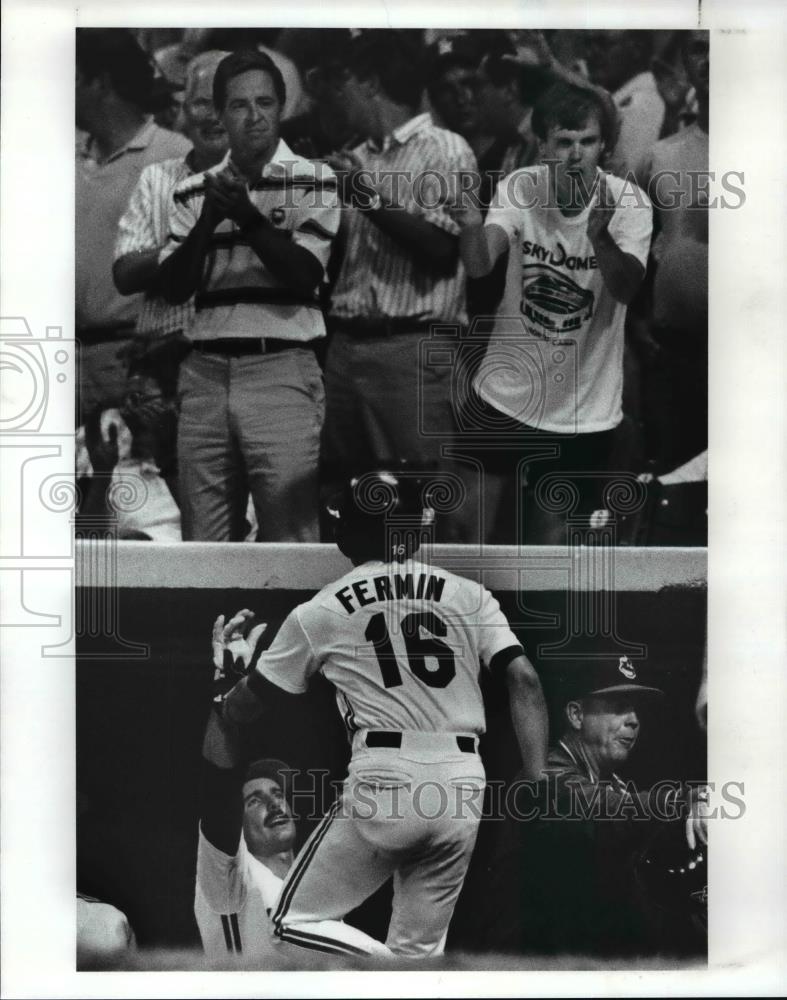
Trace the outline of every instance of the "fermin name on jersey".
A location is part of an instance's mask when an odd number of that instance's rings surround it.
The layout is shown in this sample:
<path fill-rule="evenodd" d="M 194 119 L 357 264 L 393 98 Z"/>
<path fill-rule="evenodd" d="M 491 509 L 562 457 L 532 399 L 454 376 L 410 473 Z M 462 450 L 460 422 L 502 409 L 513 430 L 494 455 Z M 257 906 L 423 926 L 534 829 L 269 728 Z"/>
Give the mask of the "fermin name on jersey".
<path fill-rule="evenodd" d="M 446 580 L 439 576 L 420 572 L 416 583 L 413 573 L 382 575 L 357 581 L 340 589 L 334 595 L 348 613 L 352 614 L 359 608 L 378 602 L 409 598 L 440 601 Z"/>

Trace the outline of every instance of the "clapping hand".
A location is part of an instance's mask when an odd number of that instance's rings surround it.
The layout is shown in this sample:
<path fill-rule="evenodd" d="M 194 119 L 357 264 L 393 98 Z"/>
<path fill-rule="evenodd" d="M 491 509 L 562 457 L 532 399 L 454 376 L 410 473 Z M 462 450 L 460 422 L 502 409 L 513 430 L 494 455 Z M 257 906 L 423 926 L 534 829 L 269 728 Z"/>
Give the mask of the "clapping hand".
<path fill-rule="evenodd" d="M 459 174 L 456 178 L 459 189 L 449 201 L 446 207 L 449 214 L 462 230 L 474 226 L 480 226 L 483 222 L 482 210 L 477 188 L 473 186 L 474 176 L 470 177 L 471 183 L 468 187 L 463 181 L 464 174 Z"/>
<path fill-rule="evenodd" d="M 223 171 L 215 174 L 207 173 L 204 178 L 206 197 L 205 206 L 215 224 L 227 217 L 241 227 L 253 221 L 260 214 L 250 199 L 247 185 L 245 180 L 230 163 Z"/>

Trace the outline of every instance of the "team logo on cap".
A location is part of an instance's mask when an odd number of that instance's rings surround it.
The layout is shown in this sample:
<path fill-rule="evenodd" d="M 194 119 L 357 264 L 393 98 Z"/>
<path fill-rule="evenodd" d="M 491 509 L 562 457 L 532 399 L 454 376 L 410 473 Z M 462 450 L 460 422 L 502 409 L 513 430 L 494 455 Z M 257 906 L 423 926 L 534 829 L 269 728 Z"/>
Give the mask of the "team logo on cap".
<path fill-rule="evenodd" d="M 628 679 L 632 680 L 636 679 L 636 672 L 632 663 L 628 657 L 624 655 L 619 658 L 618 669 L 621 674 Z"/>

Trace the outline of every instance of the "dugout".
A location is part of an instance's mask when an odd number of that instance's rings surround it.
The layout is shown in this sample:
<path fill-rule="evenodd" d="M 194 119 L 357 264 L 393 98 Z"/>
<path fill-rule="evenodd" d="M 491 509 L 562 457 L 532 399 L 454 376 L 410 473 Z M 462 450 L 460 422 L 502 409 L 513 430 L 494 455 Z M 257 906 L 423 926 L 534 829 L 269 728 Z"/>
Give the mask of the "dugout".
<path fill-rule="evenodd" d="M 76 667 L 77 883 L 80 890 L 118 906 L 128 915 L 141 946 L 182 948 L 200 943 L 193 915 L 200 743 L 211 696 L 211 626 L 216 615 L 249 606 L 270 623 L 266 643 L 291 608 L 346 571 L 348 564 L 333 545 L 226 545 L 193 543 L 170 546 L 88 539 L 77 543 L 77 663 Z M 604 655 L 626 655 L 656 671 L 667 696 L 665 709 L 646 726 L 625 775 L 644 785 L 661 778 L 697 780 L 706 776 L 706 741 L 695 720 L 694 704 L 700 681 L 705 637 L 707 552 L 703 549 L 639 549 L 589 545 L 577 549 L 435 546 L 423 560 L 481 581 L 494 593 L 536 667 L 554 711 L 554 678 L 568 662 Z M 332 782 L 341 780 L 350 752 L 330 684 L 318 678 L 307 695 L 296 697 L 280 692 L 253 749 L 283 759 L 300 772 L 295 785 L 308 794 L 312 777 L 315 810 L 298 821 L 302 841 L 334 794 Z M 490 782 L 509 782 L 519 766 L 504 688 L 490 680 L 484 684 L 488 732 L 480 747 Z M 385 889 L 349 918 L 373 935 L 383 935 L 388 920 Z M 490 842 L 483 821 L 472 866 L 484 865 Z M 474 901 L 463 894 L 455 919 L 457 929 L 467 927 Z"/>

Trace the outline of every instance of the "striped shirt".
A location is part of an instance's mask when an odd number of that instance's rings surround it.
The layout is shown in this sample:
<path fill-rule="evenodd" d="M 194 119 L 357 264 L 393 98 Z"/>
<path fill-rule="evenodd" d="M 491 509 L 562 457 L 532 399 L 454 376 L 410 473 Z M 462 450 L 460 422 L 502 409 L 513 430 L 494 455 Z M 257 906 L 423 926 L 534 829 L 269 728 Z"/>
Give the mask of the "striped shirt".
<path fill-rule="evenodd" d="M 466 322 L 465 273 L 460 261 L 451 275 L 430 273 L 392 238 L 383 232 L 362 211 L 348 210 L 344 213 L 347 227 L 345 256 L 332 296 L 332 315 L 338 319 L 412 318 L 414 322 L 433 321 Z M 378 150 L 369 140 L 355 150 L 365 171 L 371 172 L 372 183 L 386 204 L 395 204 L 453 235 L 459 236 L 459 229 L 445 207 L 453 201 L 458 171 L 477 171 L 475 158 L 468 144 L 458 135 L 434 125 L 430 114 L 424 113 L 412 119 L 393 132 Z"/>
<path fill-rule="evenodd" d="M 265 336 L 304 342 L 325 336 L 325 326 L 316 291 L 307 297 L 287 288 L 266 268 L 234 221 L 223 219 L 212 235 L 201 282 L 194 298 L 195 314 L 190 334 L 193 341 L 230 337 L 259 338 Z M 309 161 L 294 154 L 281 139 L 271 161 L 264 166 L 260 178 L 249 187 L 249 197 L 260 213 L 302 247 L 308 250 L 325 269 L 339 224 L 339 207 L 335 176 L 327 165 Z M 198 173 L 180 183 L 174 191 L 169 221 L 169 238 L 159 257 L 162 262 L 185 240 L 201 215 L 205 197 L 204 174 Z M 205 173 L 217 174 L 228 166 L 229 155 Z"/>
<path fill-rule="evenodd" d="M 104 161 L 97 159 L 97 150 L 88 137 L 83 135 L 77 149 L 75 185 L 75 302 L 77 327 L 85 328 L 126 324 L 131 325 L 136 320 L 142 299 L 142 295 L 122 296 L 115 287 L 112 274 L 112 264 L 118 222 L 125 210 L 143 169 L 151 163 L 186 155 L 192 146 L 185 137 L 161 128 L 150 118 L 130 141 Z"/>
<path fill-rule="evenodd" d="M 143 170 L 126 210 L 119 223 L 114 255 L 116 260 L 129 253 L 159 249 L 167 242 L 169 227 L 169 213 L 172 194 L 177 184 L 193 174 L 185 159 L 179 158 L 151 164 Z M 171 305 L 158 296 L 145 295 L 137 321 L 137 333 L 163 335 L 180 330 L 188 331 L 193 315 L 193 301 L 178 305 Z"/>

